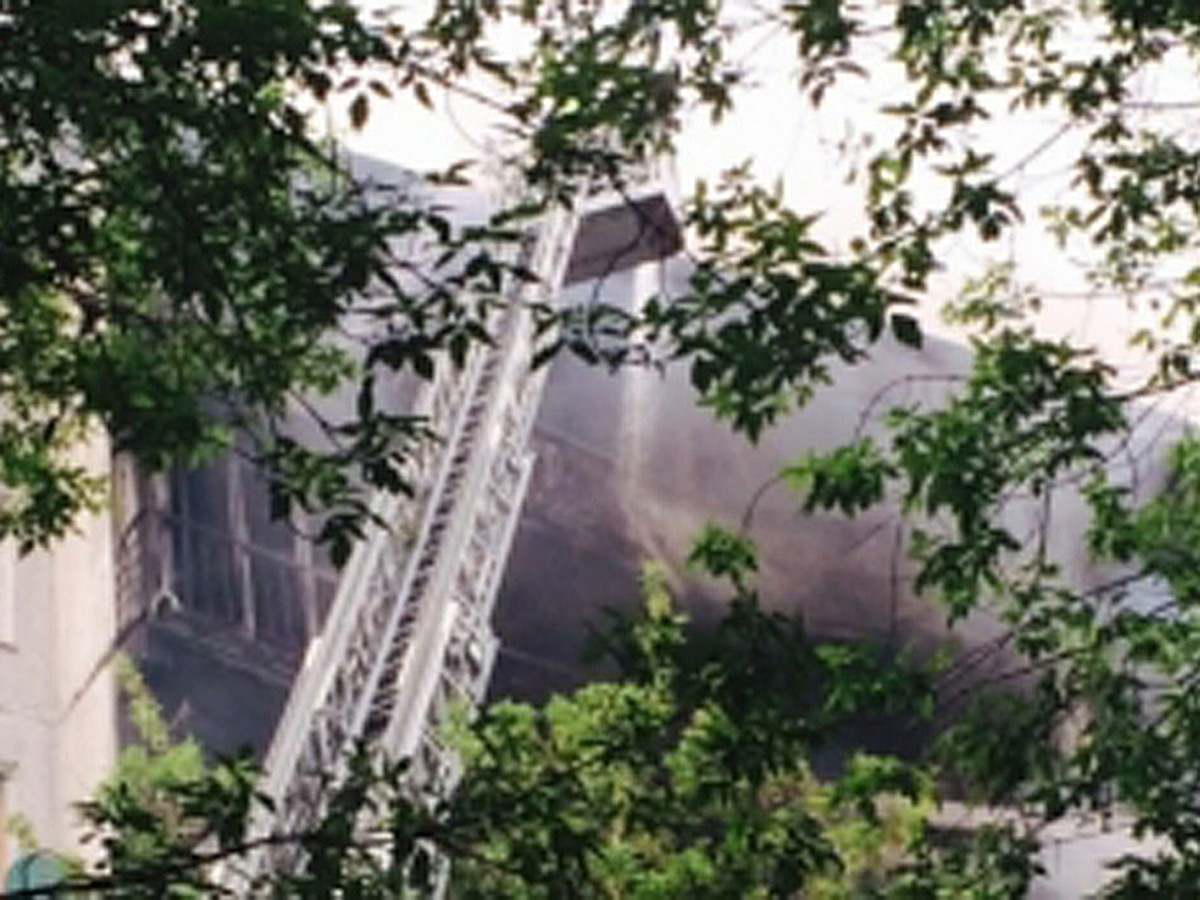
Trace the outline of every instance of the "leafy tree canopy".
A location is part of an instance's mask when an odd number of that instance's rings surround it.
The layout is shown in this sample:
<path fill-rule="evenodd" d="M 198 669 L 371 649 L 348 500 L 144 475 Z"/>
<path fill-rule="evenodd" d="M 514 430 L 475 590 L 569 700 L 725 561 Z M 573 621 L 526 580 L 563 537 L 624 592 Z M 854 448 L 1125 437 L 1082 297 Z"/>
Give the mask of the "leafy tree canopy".
<path fill-rule="evenodd" d="M 808 762 L 850 720 L 863 715 L 926 718 L 932 682 L 922 669 L 893 663 L 866 646 L 812 644 L 795 624 L 761 609 L 753 592 L 738 589 L 725 619 L 711 632 L 689 639 L 655 571 L 649 570 L 641 615 L 616 621 L 598 637 L 606 655 L 619 665 L 620 676 L 553 699 L 542 708 L 511 702 L 493 705 L 472 721 L 464 709 L 445 737 L 461 751 L 465 773 L 454 795 L 429 804 L 415 800 L 404 786 L 405 767 L 362 754 L 335 790 L 326 816 L 310 833 L 268 836 L 266 844 L 304 849 L 298 864 L 271 872 L 254 888 L 241 883 L 236 889 L 271 896 L 419 897 L 434 887 L 439 866 L 452 863 L 451 896 L 464 898 L 713 897 L 900 898 L 934 896 L 1020 898 L 1033 872 L 1029 841 L 1002 824 L 956 839 L 937 827 L 929 775 L 919 764 L 856 752 L 835 778 L 822 782 L 813 775 Z M 201 766 L 192 745 L 163 743 L 160 723 L 142 731 L 144 744 L 125 751 L 118 773 L 86 809 L 109 851 L 103 870 L 78 876 L 66 889 L 124 897 L 207 896 L 238 881 L 215 881 L 214 862 L 234 867 L 256 843 L 243 833 L 255 775 L 243 760 Z"/>
<path fill-rule="evenodd" d="M 819 240 L 816 220 L 740 169 L 691 193 L 685 211 L 695 265 L 687 292 L 650 301 L 638 315 L 600 307 L 563 312 L 565 345 L 613 364 L 660 358 L 687 366 L 701 400 L 752 438 L 834 376 L 834 364 L 858 362 L 885 332 L 918 346 L 923 332 L 907 304 L 947 287 L 942 269 L 964 239 L 1004 263 L 1005 240 L 1044 217 L 1046 233 L 1082 259 L 1089 281 L 1154 317 L 1138 343 L 1154 367 L 1140 384 L 1118 383 L 1111 360 L 1033 327 L 1042 293 L 1005 265 L 974 270 L 949 312 L 971 337 L 975 363 L 943 403 L 892 410 L 878 431 L 828 455 L 805 455 L 786 469 L 806 508 L 853 514 L 892 499 L 909 518 L 917 589 L 945 604 L 952 620 L 984 607 L 1008 627 L 1001 641 L 1023 660 L 1005 679 L 1022 690 L 1010 703 L 991 696 L 961 716 L 964 697 L 944 688 L 933 701 L 953 721 L 944 769 L 974 796 L 1048 821 L 1086 811 L 1121 812 L 1168 850 L 1123 861 L 1112 874 L 1113 896 L 1188 896 L 1200 879 L 1200 725 L 1195 534 L 1200 533 L 1200 449 L 1185 437 L 1170 450 L 1168 488 L 1147 498 L 1112 468 L 1147 403 L 1185 389 L 1195 378 L 1199 147 L 1185 126 L 1195 98 L 1199 11 L 1185 0 L 1086 0 L 1070 5 L 1004 0 L 902 0 L 880 5 L 814 0 L 750 9 L 794 42 L 799 102 L 820 103 L 857 78 L 888 78 L 888 131 L 861 171 L 862 228 L 837 253 Z M 373 404 L 374 377 L 396 369 L 427 375 L 442 350 L 453 356 L 487 337 L 488 312 L 520 272 L 502 251 L 519 233 L 520 218 L 602 181 L 621 190 L 627 166 L 672 149 L 685 112 L 729 113 L 753 79 L 752 62 L 730 53 L 729 27 L 743 12 L 712 0 L 653 0 L 627 5 L 441 2 L 416 25 L 365 18 L 340 2 L 0 2 L 0 407 L 0 478 L 9 487 L 0 527 L 30 546 L 62 532 L 97 491 L 67 452 L 82 430 L 96 422 L 151 465 L 204 457 L 243 432 L 272 479 L 281 513 L 294 505 L 323 512 L 344 546 L 365 518 L 367 488 L 403 488 L 403 461 L 423 427 Z M 610 738 L 681 715 L 650 782 L 627 787 L 650 804 L 674 790 L 702 817 L 722 802 L 761 856 L 698 839 L 680 849 L 608 802 L 614 833 L 564 819 L 565 846 L 528 864 L 576 867 L 581 841 L 609 879 L 635 878 L 633 860 L 663 860 L 672 879 L 744 864 L 795 887 L 777 851 L 816 874 L 832 846 L 809 826 L 817 817 L 798 764 L 769 773 L 790 779 L 774 807 L 750 779 L 722 797 L 685 773 L 692 752 L 709 762 L 727 733 L 754 746 L 776 731 L 737 732 L 736 710 L 709 708 L 636 678 L 539 713 L 496 710 L 481 726 L 522 735 L 521 746 L 564 754 L 614 707 L 633 707 Z M 313 109 L 331 97 L 359 124 L 387 93 L 475 89 L 491 85 L 519 145 L 524 206 L 467 232 L 399 188 L 392 203 L 370 202 L 312 128 Z M 1119 574 L 1087 589 L 1065 576 L 1048 548 L 1049 514 L 1026 536 L 1006 513 L 1016 497 L 1049 511 L 1065 489 L 1080 491 L 1088 514 L 1087 551 Z M 1053 205 L 1032 207 L 1012 179 L 1030 155 L 1006 162 L 995 121 L 1027 110 L 1048 114 L 1061 124 L 1051 141 L 1065 156 Z M 350 421 L 326 422 L 330 443 L 309 447 L 290 438 L 285 419 L 293 403 L 349 385 L 364 397 Z M 905 879 L 956 872 L 980 896 L 1011 896 L 974 861 L 942 864 L 918 851 Z M 380 322 L 388 339 L 357 356 L 328 337 L 353 314 Z M 403 239 L 444 248 L 421 279 L 396 279 Z M 524 840 L 550 840 L 532 817 L 520 844 L 475 844 L 526 879 Z M 618 770 L 572 776 L 563 809 L 578 808 Z M 1179 100 L 1148 98 L 1140 87 L 1167 72 L 1185 85 Z M 526 51 L 501 56 L 494 37 L 513 24 L 530 36 Z M 479 765 L 503 767 L 482 748 Z M 907 896 L 936 896 L 916 882 Z"/>
<path fill-rule="evenodd" d="M 1067 198 L 1054 212 L 1056 233 L 1094 245 L 1095 277 L 1135 288 L 1163 256 L 1185 259 L 1191 239 L 1193 150 L 1169 127 L 1139 117 L 1138 79 L 1168 64 L 1186 68 L 1195 41 L 1195 16 L 1179 4 L 1082 3 L 1076 8 L 1021 3 L 898 2 L 875 9 L 834 2 L 745 9 L 712 1 L 615 7 L 439 2 L 428 16 L 365 15 L 346 3 L 107 2 L 87 4 L 8 1 L 0 12 L 3 253 L 4 482 L 10 487 L 0 526 L 29 546 L 62 533 L 79 510 L 97 499 L 96 485 L 65 451 L 92 422 L 151 465 L 202 459 L 246 434 L 245 451 L 268 467 L 280 514 L 296 505 L 330 515 L 323 538 L 344 544 L 367 516 L 366 490 L 404 488 L 404 457 L 424 433 L 420 423 L 375 403 L 376 376 L 407 369 L 428 377 L 439 349 L 460 360 L 472 343 L 487 340 L 488 312 L 517 271 L 501 248 L 516 237 L 513 220 L 599 183 L 622 184 L 630 165 L 672 150 L 686 113 L 726 114 L 755 80 L 753 60 L 731 56 L 730 27 L 765 24 L 795 36 L 799 102 L 819 102 L 848 79 L 903 72 L 886 108 L 896 137 L 865 166 L 864 226 L 847 253 L 830 253 L 813 234 L 814 217 L 797 212 L 741 169 L 691 195 L 686 211 L 696 269 L 686 294 L 650 303 L 639 317 L 603 307 L 569 314 L 564 343 L 613 363 L 654 355 L 686 361 L 702 400 L 752 437 L 828 379 L 831 361 L 857 361 L 888 326 L 902 342 L 920 343 L 918 320 L 894 308 L 921 295 L 953 239 L 966 232 L 992 243 L 1038 211 L 1024 208 L 981 125 L 1014 108 L 1050 110 L 1077 139 Z M 393 185 L 387 202 L 370 202 L 319 131 L 322 104 L 341 104 L 360 125 L 374 104 L 405 91 L 425 103 L 435 88 L 491 95 L 516 144 L 524 197 L 489 225 L 458 229 L 417 191 Z M 959 311 L 968 324 L 1008 313 L 1009 284 L 1000 277 Z M 1188 328 L 1164 332 L 1162 383 L 1188 377 Z M 330 419 L 303 401 L 343 387 L 359 391 L 356 415 Z M 285 421 L 299 406 L 319 417 L 325 439 L 315 447 L 296 440 Z M 378 324 L 368 353 L 329 339 L 339 325 L 362 320 Z M 1170 298 L 1176 324 L 1192 307 L 1185 276 Z M 497 39 L 511 25 L 529 38 L 517 51 Z M 1071 352 L 1047 345 L 1029 349 L 1030 359 Z M 418 245 L 441 247 L 425 264 L 411 252 Z"/>

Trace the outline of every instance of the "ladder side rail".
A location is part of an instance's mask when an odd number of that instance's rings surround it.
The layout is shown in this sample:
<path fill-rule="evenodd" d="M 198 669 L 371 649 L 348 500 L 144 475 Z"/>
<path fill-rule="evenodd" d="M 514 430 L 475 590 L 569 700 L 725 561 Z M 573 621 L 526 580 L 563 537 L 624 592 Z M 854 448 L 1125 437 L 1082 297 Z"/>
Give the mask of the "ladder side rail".
<path fill-rule="evenodd" d="M 277 806 L 276 816 L 261 811 L 253 834 L 269 831 L 273 822 L 288 813 L 282 806 L 301 774 L 297 771 L 306 749 L 321 730 L 321 716 L 339 674 L 370 650 L 353 645 L 364 637 L 363 628 L 374 618 L 369 613 L 372 603 L 385 605 L 404 596 L 400 590 L 392 599 L 373 592 L 371 580 L 381 569 L 382 557 L 396 538 L 389 527 L 397 523 L 403 498 L 379 492 L 372 499 L 372 509 L 387 525 L 369 524 L 366 540 L 360 541 L 348 562 L 322 633 L 311 642 L 264 762 L 263 791 Z M 437 380 L 431 385 L 423 385 L 414 408 L 420 414 L 431 413 L 447 386 Z M 419 487 L 429 480 L 427 469 L 438 465 L 443 454 L 422 452 L 411 478 Z M 449 413 L 457 413 L 456 404 L 451 403 Z M 347 739 L 351 729 L 342 727 Z M 326 748 L 333 753 L 344 748 Z M 385 633 L 377 634 L 382 644 Z M 419 534 L 413 544 L 420 544 Z"/>
<path fill-rule="evenodd" d="M 372 596 L 370 576 L 379 570 L 384 552 L 389 549 L 395 537 L 390 527 L 397 521 L 403 498 L 379 492 L 373 500 L 382 501 L 385 524 L 371 524 L 367 539 L 356 548 L 356 555 L 361 549 L 362 557 L 357 569 L 344 575 L 329 617 L 338 614 L 337 630 L 330 641 L 324 641 L 324 632 L 310 645 L 314 658 L 311 667 L 317 687 L 306 690 L 299 683 L 292 693 L 296 704 L 289 703 L 289 710 L 296 712 L 290 733 L 277 731 L 276 741 L 282 739 L 281 749 L 286 750 L 302 742 L 316 715 L 323 707 L 330 687 L 352 649 L 352 638 L 361 622 L 361 612 L 373 600 L 378 602 L 398 601 L 405 596 L 406 583 L 411 580 L 411 571 L 404 572 L 394 598 Z M 453 443 L 447 440 L 440 454 L 434 454 L 430 461 L 436 473 L 423 505 L 426 511 L 436 504 L 444 474 L 444 459 Z M 268 763 L 283 764 L 279 772 L 268 769 L 265 787 L 269 788 L 286 779 L 296 760 L 272 753 L 267 756 Z M 410 569 L 428 535 L 427 515 L 408 555 L 406 569 Z M 423 413 L 432 402 L 434 389 L 425 390 L 417 412 Z M 380 645 L 385 645 L 388 629 L 387 625 L 374 636 Z M 393 602 L 389 619 L 397 618 L 403 602 Z M 457 423 L 458 404 L 451 404 L 450 415 L 451 423 Z M 277 797 L 279 793 L 268 791 L 269 796 Z M 363 686 L 369 694 L 369 680 Z M 427 479 L 429 473 L 419 473 Z"/>
<path fill-rule="evenodd" d="M 278 797 L 299 756 L 300 746 L 308 733 L 314 712 L 320 708 L 338 671 L 329 660 L 345 656 L 358 624 L 358 614 L 368 598 L 363 587 L 376 565 L 384 547 L 380 538 L 381 526 L 373 523 L 368 528 L 368 537 L 356 547 L 340 579 L 336 595 L 323 629 L 310 643 L 264 762 L 263 791 L 269 796 Z M 371 505 L 373 513 L 382 515 L 388 512 L 381 498 L 374 498 Z"/>
<path fill-rule="evenodd" d="M 388 527 L 373 525 L 352 556 L 322 633 L 310 647 L 267 756 L 264 793 L 277 803 L 277 814 L 262 816 L 252 834 L 263 834 L 291 812 L 294 821 L 299 810 L 280 809 L 293 797 L 309 806 L 303 818 L 308 821 L 320 814 L 317 785 L 303 783 L 315 773 L 299 771 L 306 755 L 319 757 L 317 769 L 327 774 L 343 769 L 352 743 L 362 735 L 375 695 L 387 685 L 380 685 L 398 625 L 410 602 L 441 605 L 441 615 L 418 609 L 418 615 L 434 615 L 429 651 L 438 648 L 441 663 L 458 610 L 445 588 L 453 577 L 428 582 L 418 596 L 411 596 L 412 581 L 444 495 L 452 460 L 462 449 L 462 433 L 472 406 L 482 398 L 484 418 L 495 405 L 495 395 L 525 381 L 514 365 L 528 365 L 532 341 L 532 323 L 528 312 L 520 308 L 528 286 L 504 309 L 505 326 L 496 346 L 474 356 L 450 408 L 454 434 L 433 457 L 434 483 L 421 508 L 419 537 L 409 546 L 400 583 L 396 585 L 385 626 L 374 635 L 362 635 L 363 615 L 373 604 L 387 603 L 390 598 L 372 597 L 375 577 L 394 541 Z M 529 268 L 543 277 L 539 288 L 555 298 L 569 257 L 576 219 L 572 213 L 557 209 L 543 220 L 531 247 Z M 480 502 L 480 489 L 473 484 L 455 499 L 459 532 Z M 488 358 L 499 352 L 503 377 L 494 377 L 484 398 L 477 397 L 478 382 Z M 397 521 L 401 498 L 376 496 L 371 507 L 390 525 Z M 334 696 L 340 709 L 329 709 L 329 702 L 347 665 L 361 671 L 364 658 L 369 658 L 368 676 L 351 680 Z M 522 405 L 531 407 L 522 418 L 531 426 L 545 372 L 534 373 L 537 385 L 533 391 L 520 390 Z M 503 547 L 510 547 L 524 486 L 509 511 Z M 419 396 L 423 405 L 433 407 L 441 396 L 437 382 Z M 416 706 L 424 712 L 439 680 L 434 677 L 421 692 L 427 701 Z M 456 558 L 446 550 L 445 535 L 435 555 L 442 560 Z M 495 638 L 486 643 L 488 661 L 495 662 Z M 468 463 L 480 459 L 476 448 L 468 447 Z M 402 703 L 392 710 L 392 723 L 399 722 Z M 489 591 L 492 602 L 500 581 L 497 574 Z M 412 640 L 402 664 L 410 667 Z M 472 692 L 476 703 L 487 684 Z M 384 740 L 385 747 L 398 749 L 396 740 Z M 494 435 L 487 460 L 496 452 Z"/>
<path fill-rule="evenodd" d="M 479 457 L 477 446 L 457 448 L 456 453 L 466 452 L 465 467 L 453 508 L 449 511 L 442 552 L 429 575 L 427 608 L 420 612 L 424 621 L 417 622 L 394 685 L 386 686 L 396 693 L 381 743 L 390 753 L 405 755 L 413 750 L 423 724 L 428 691 L 423 685 L 428 677 L 424 670 L 441 662 L 445 648 L 436 637 L 441 613 L 438 608 L 447 604 L 455 574 L 446 567 L 461 558 L 464 520 L 471 521 L 483 495 L 475 485 Z M 529 317 L 524 305 L 529 285 L 518 291 L 502 312 L 503 320 L 496 343 L 484 353 L 487 365 L 499 362 L 502 371 L 484 386 L 485 394 L 471 397 L 468 409 L 477 408 L 483 418 L 472 438 L 487 442 L 496 398 L 511 383 L 512 359 L 517 356 L 527 366 L 531 348 L 524 342 L 533 326 L 522 327 Z M 529 267 L 543 278 L 539 286 L 553 298 L 564 273 L 575 226 L 574 214 L 558 209 L 544 218 L 527 253 Z M 414 649 L 423 659 L 415 660 Z"/>
<path fill-rule="evenodd" d="M 434 524 L 436 511 L 444 495 L 451 462 L 465 421 L 465 414 L 473 391 L 465 388 L 453 409 L 453 433 L 451 438 L 445 441 L 443 452 L 439 454 L 436 479 L 420 514 L 420 529 L 399 588 L 399 597 L 393 608 L 378 642 L 378 650 L 372 663 L 370 675 L 360 696 L 352 717 L 351 734 L 356 741 L 361 735 L 370 712 L 372 698 L 379 690 L 387 655 L 402 617 L 408 605 L 422 602 L 423 596 L 415 596 L 412 587 L 418 564 L 421 560 Z M 466 384 L 473 388 L 479 377 L 482 367 L 476 362 L 468 368 Z"/>
<path fill-rule="evenodd" d="M 399 756 L 409 755 L 415 747 L 431 692 L 440 674 L 440 666 L 449 632 L 445 628 L 446 617 L 454 613 L 452 586 L 456 568 L 461 560 L 477 506 L 481 498 L 479 470 L 486 457 L 492 429 L 495 396 L 498 380 L 494 372 L 489 384 L 479 385 L 484 390 L 471 397 L 470 405 L 482 404 L 477 410 L 480 419 L 469 446 L 458 448 L 467 452 L 457 496 L 449 513 L 439 556 L 435 561 L 425 589 L 427 600 L 397 677 L 395 702 L 381 742 L 387 752 Z M 502 327 L 500 337 L 487 355 L 489 363 L 506 356 L 511 348 L 507 340 L 511 327 Z M 510 310 L 505 310 L 505 326 L 511 326 Z"/>
<path fill-rule="evenodd" d="M 426 623 L 410 646 L 420 648 L 419 656 L 409 653 L 399 675 L 399 696 L 381 744 L 392 754 L 409 755 L 420 742 L 422 735 L 441 726 L 439 722 L 429 722 L 429 702 L 443 669 L 449 634 L 439 627 L 453 601 L 455 580 L 466 559 L 465 553 L 492 480 L 493 466 L 505 436 L 503 427 L 508 405 L 520 401 L 523 406 L 536 408 L 546 372 L 534 372 L 530 390 L 519 393 L 514 389 L 526 379 L 532 351 L 532 324 L 524 303 L 533 289 L 553 300 L 564 275 L 577 219 L 572 213 L 556 209 L 544 224 L 530 258 L 535 272 L 543 276 L 540 283 L 520 290 L 507 311 L 508 323 L 492 351 L 497 355 L 500 369 L 482 400 L 487 403 L 478 435 L 481 444 L 473 448 L 464 477 L 460 514 L 455 516 L 453 529 L 447 528 L 445 552 L 429 583 L 433 601 Z M 519 503 L 510 508 L 512 540 L 519 511 Z M 530 412 L 520 418 L 531 428 L 534 413 Z M 491 592 L 498 588 L 497 576 Z"/>

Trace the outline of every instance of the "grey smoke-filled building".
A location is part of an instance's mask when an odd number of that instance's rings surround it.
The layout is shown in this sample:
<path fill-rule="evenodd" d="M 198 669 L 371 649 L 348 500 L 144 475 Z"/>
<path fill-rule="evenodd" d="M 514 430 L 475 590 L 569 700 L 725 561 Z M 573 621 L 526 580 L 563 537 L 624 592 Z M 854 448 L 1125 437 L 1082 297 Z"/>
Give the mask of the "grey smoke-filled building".
<path fill-rule="evenodd" d="M 383 576 L 355 572 L 368 564 L 353 560 L 339 573 L 304 534 L 306 523 L 271 520 L 267 487 L 260 473 L 233 452 L 202 468 L 149 478 L 124 469 L 124 517 L 118 537 L 123 621 L 140 626 L 130 644 L 173 725 L 220 752 L 246 744 L 267 753 L 291 693 L 296 711 L 327 690 L 310 669 L 337 669 L 330 641 L 352 627 L 344 622 L 351 594 L 375 591 L 365 583 Z M 451 577 L 438 588 L 434 560 L 456 555 L 447 549 L 460 519 L 494 519 L 454 552 L 488 548 L 481 571 L 457 579 L 490 584 L 462 658 L 475 660 L 469 693 L 482 693 L 494 658 L 495 641 L 487 622 L 533 459 L 526 440 L 538 403 L 545 372 L 531 370 L 532 332 L 516 297 L 512 309 L 494 323 L 503 337 L 495 351 L 479 352 L 461 373 L 442 366 L 432 385 L 409 376 L 388 387 L 392 409 L 430 414 L 443 439 L 423 453 L 414 501 L 393 500 L 389 520 L 411 545 L 397 551 L 400 538 L 375 537 L 391 549 L 359 548 L 358 556 L 394 554 L 391 593 L 407 596 L 415 590 L 444 593 L 458 620 L 467 605 Z M 680 234 L 663 191 L 651 184 L 631 199 L 592 198 L 578 214 L 554 211 L 527 241 L 528 264 L 544 276 L 538 290 L 558 290 L 562 284 L 590 284 L 676 252 Z M 362 634 L 408 628 L 412 655 L 440 634 L 427 613 L 408 612 L 411 622 L 379 605 L 379 620 Z M 459 190 L 437 195 L 461 222 L 487 216 L 488 198 Z M 354 166 L 360 178 L 391 182 L 412 181 L 407 172 L 376 161 L 358 159 Z M 398 651 L 380 647 L 376 655 L 389 657 L 396 672 L 371 671 L 354 677 L 373 683 L 402 678 Z M 378 708 L 353 728 L 383 728 L 380 717 L 395 717 L 404 703 L 401 690 L 384 714 Z M 511 475 L 512 496 L 493 501 L 491 490 Z M 362 637 L 345 639 L 373 667 Z M 473 488 L 471 468 L 493 469 Z M 443 664 L 432 657 L 423 668 L 436 670 Z"/>
<path fill-rule="evenodd" d="M 797 500 L 775 475 L 783 462 L 809 450 L 832 447 L 875 428 L 886 407 L 940 398 L 970 363 L 964 346 L 930 338 L 918 349 L 881 341 L 864 363 L 835 370 L 830 386 L 752 444 L 698 406 L 684 367 L 603 369 L 564 355 L 553 363 L 544 386 L 529 369 L 528 346 L 511 350 L 503 378 L 528 388 L 518 440 L 519 496 L 488 542 L 500 548 L 486 575 L 498 600 L 486 602 L 475 694 L 490 682 L 492 695 L 539 697 L 590 676 L 580 662 L 588 630 L 611 607 L 629 609 L 638 602 L 637 581 L 643 562 L 659 561 L 692 616 L 702 622 L 719 612 L 724 589 L 696 579 L 683 565 L 692 536 L 709 520 L 742 527 L 758 542 L 762 563 L 758 586 L 767 604 L 801 617 L 813 636 L 928 649 L 946 638 L 943 613 L 914 597 L 905 556 L 907 535 L 893 506 L 850 521 L 831 515 L 802 515 Z M 167 596 L 166 613 L 153 617 L 137 643 L 139 659 L 174 724 L 218 751 L 248 744 L 265 753 L 307 655 L 333 652 L 318 639 L 348 580 L 291 525 L 270 520 L 265 485 L 254 469 L 232 454 L 207 467 L 137 484 L 139 516 L 123 530 L 125 594 L 142 605 Z M 555 232 L 561 302 L 575 306 L 601 301 L 633 307 L 652 295 L 672 296 L 686 289 L 689 272 L 668 192 L 653 184 L 631 209 L 624 200 L 593 202 L 578 224 Z M 1077 533 L 1070 496 L 1058 502 L 1058 558 L 1077 578 L 1089 578 L 1087 560 L 1071 557 Z M 976 646 L 997 634 L 997 625 L 980 615 L 956 630 L 955 641 Z M 394 385 L 393 402 L 406 408 L 419 401 L 417 384 Z M 407 177 L 406 173 L 370 161 L 358 165 L 370 177 Z M 1014 521 L 1032 520 L 1038 512 L 1015 501 L 1009 514 Z M 462 194 L 463 215 L 481 215 L 479 199 Z M 408 527 L 420 531 L 419 499 Z"/>

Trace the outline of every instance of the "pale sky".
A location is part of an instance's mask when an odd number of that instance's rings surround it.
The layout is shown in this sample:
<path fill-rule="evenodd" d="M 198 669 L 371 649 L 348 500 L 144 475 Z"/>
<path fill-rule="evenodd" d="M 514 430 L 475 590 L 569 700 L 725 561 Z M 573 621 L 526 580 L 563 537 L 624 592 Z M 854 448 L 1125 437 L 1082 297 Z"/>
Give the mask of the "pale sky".
<path fill-rule="evenodd" d="M 729 166 L 749 159 L 765 184 L 781 179 L 788 202 L 804 213 L 822 212 L 818 235 L 836 253 L 862 228 L 860 184 L 847 183 L 847 176 L 896 133 L 896 124 L 877 110 L 903 90 L 898 70 L 889 64 L 872 65 L 873 81 L 848 77 L 814 110 L 797 89 L 794 41 L 777 27 L 759 25 L 736 32 L 728 56 L 752 69 L 755 86 L 738 98 L 734 111 L 716 125 L 700 110 L 688 112 L 674 163 L 684 197 L 698 178 L 712 179 Z M 1099 345 L 1110 357 L 1134 364 L 1124 345 L 1135 329 L 1156 322 L 1160 311 L 1149 308 L 1132 309 L 1122 298 L 1095 289 L 1084 279 L 1080 263 L 1088 258 L 1082 247 L 1062 251 L 1048 238 L 1037 211 L 1067 195 L 1070 162 L 1081 146 L 1078 136 L 1060 133 L 1060 120 L 1053 112 L 1018 113 L 998 110 L 990 124 L 976 134 L 995 153 L 996 165 L 1025 203 L 1027 222 L 1000 241 L 986 245 L 966 234 L 947 249 L 948 270 L 937 279 L 921 315 L 926 330 L 952 337 L 956 330 L 942 322 L 936 308 L 956 293 L 963 277 L 998 262 L 1015 262 L 1019 280 L 1036 285 L 1047 297 L 1041 327 L 1083 343 Z M 499 114 L 464 93 L 440 89 L 433 92 L 434 110 L 426 110 L 409 97 L 387 103 L 372 96 L 372 116 L 362 133 L 353 133 L 343 115 L 331 114 L 330 122 L 350 147 L 422 170 L 437 169 L 458 158 L 494 158 L 505 140 L 495 130 Z M 1174 60 L 1143 78 L 1139 93 L 1160 103 L 1196 99 L 1195 68 Z M 915 181 L 917 198 L 936 200 L 939 182 Z M 1072 48 L 1099 46 L 1094 37 L 1083 35 L 1072 39 Z M 514 31 L 498 44 L 518 47 L 521 37 Z M 1162 120 L 1162 112 L 1140 114 Z"/>

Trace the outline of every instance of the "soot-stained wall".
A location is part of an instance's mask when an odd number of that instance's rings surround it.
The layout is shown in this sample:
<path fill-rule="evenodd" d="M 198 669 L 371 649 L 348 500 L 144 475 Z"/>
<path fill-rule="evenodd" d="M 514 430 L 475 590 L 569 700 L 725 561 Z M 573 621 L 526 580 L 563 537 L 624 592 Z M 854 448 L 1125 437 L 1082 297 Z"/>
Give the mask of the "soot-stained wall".
<path fill-rule="evenodd" d="M 614 374 L 567 357 L 554 362 L 535 427 L 536 468 L 497 606 L 496 619 L 503 646 L 493 685 L 494 695 L 538 696 L 584 677 L 579 664 L 589 625 L 602 622 L 605 607 L 629 609 L 637 604 L 637 580 L 642 564 L 652 560 L 663 565 L 684 606 L 699 621 L 713 617 L 721 601 L 720 586 L 700 583 L 682 566 L 692 537 L 710 519 L 738 527 L 755 499 L 748 530 L 759 546 L 763 566 L 758 584 L 767 603 L 802 616 L 815 635 L 927 641 L 940 632 L 939 615 L 914 598 L 892 565 L 897 531 L 889 511 L 850 522 L 834 516 L 801 516 L 796 500 L 780 483 L 763 489 L 784 461 L 808 449 L 833 446 L 851 436 L 879 388 L 905 374 L 962 373 L 970 362 L 963 348 L 931 341 L 920 351 L 885 343 L 873 349 L 870 361 L 833 372 L 833 384 L 800 413 L 787 418 L 754 445 L 698 405 L 685 368 L 629 369 Z M 601 292 L 606 302 L 633 301 L 638 292 L 659 287 L 676 291 L 687 274 L 685 264 L 674 263 L 656 271 L 610 276 Z M 897 403 L 944 388 L 933 380 L 891 390 L 888 402 Z M 579 285 L 566 301 L 588 301 L 597 288 Z"/>
<path fill-rule="evenodd" d="M 602 623 L 606 606 L 629 610 L 638 603 L 637 578 L 643 562 L 662 563 L 684 608 L 697 620 L 712 619 L 726 595 L 718 585 L 699 582 L 683 566 L 693 536 L 710 519 L 738 528 L 752 506 L 747 528 L 760 550 L 759 590 L 766 604 L 802 617 L 811 635 L 822 638 L 861 639 L 926 649 L 947 640 L 945 611 L 914 595 L 904 527 L 894 504 L 849 520 L 836 515 L 804 514 L 795 495 L 772 478 L 784 462 L 808 450 L 834 447 L 860 432 L 879 433 L 881 416 L 891 406 L 943 399 L 970 365 L 970 353 L 964 344 L 928 337 L 919 350 L 886 339 L 872 348 L 865 362 L 831 369 L 831 381 L 803 409 L 785 418 L 754 445 L 698 405 L 684 366 L 668 366 L 665 372 L 634 368 L 614 374 L 567 357 L 554 362 L 535 430 L 536 467 L 497 607 L 496 625 L 503 644 L 493 682 L 493 696 L 539 697 L 588 677 L 580 662 L 590 624 Z M 1055 493 L 1051 551 L 1068 576 L 1086 583 L 1103 577 L 1083 556 L 1083 509 L 1070 488 Z M 680 291 L 687 276 L 686 264 L 677 260 L 663 268 L 610 276 L 602 287 L 579 285 L 567 301 L 632 302 L 649 291 Z M 954 628 L 953 643 L 963 650 L 997 637 L 1001 629 L 990 617 L 978 613 Z M 1044 511 L 1040 503 L 1015 500 L 1005 514 L 1015 533 L 1024 534 Z M 1163 414 L 1142 423 L 1144 433 L 1174 427 Z M 994 653 L 975 672 L 980 677 L 1009 661 Z M 1154 468 L 1154 454 L 1144 447 L 1141 468 Z M 1154 482 L 1143 476 L 1142 490 Z"/>

